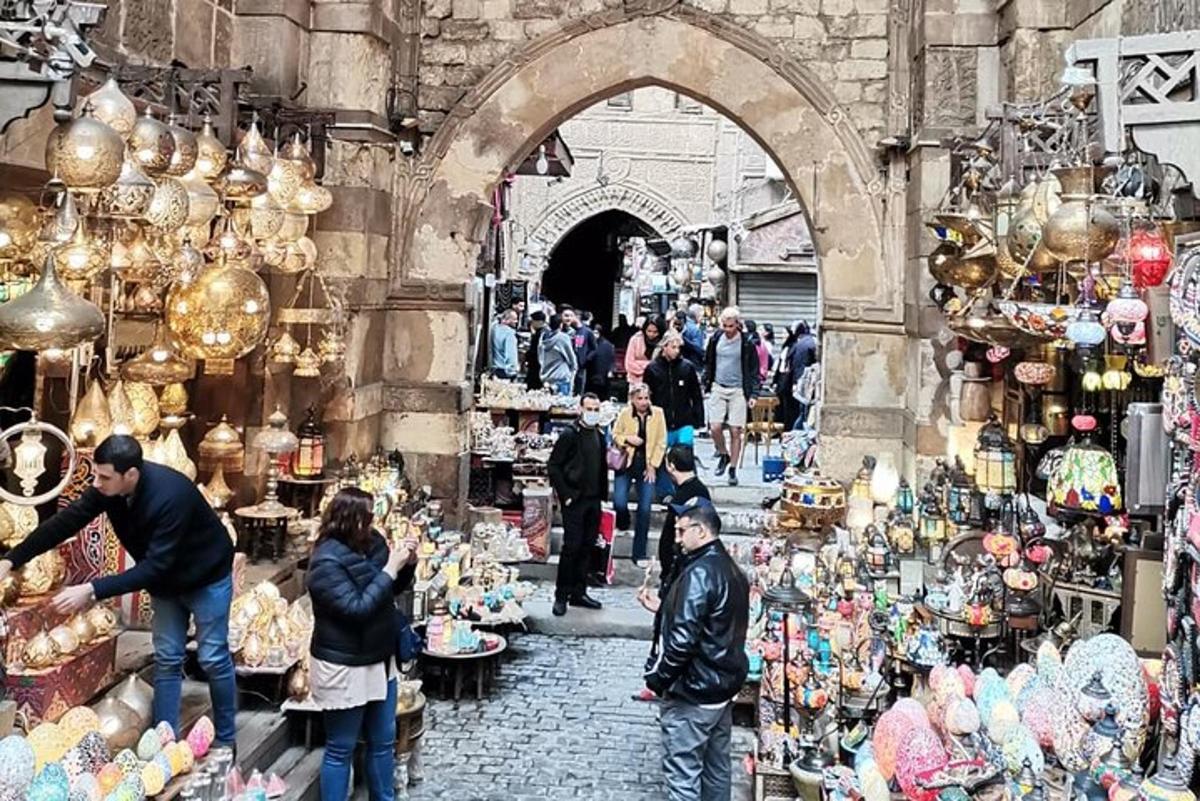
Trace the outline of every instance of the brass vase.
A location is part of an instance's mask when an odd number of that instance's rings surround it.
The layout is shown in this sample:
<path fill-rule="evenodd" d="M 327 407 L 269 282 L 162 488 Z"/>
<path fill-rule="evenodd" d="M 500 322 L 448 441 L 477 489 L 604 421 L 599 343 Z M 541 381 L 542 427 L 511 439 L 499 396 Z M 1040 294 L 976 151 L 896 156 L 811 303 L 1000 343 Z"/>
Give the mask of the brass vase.
<path fill-rule="evenodd" d="M 76 407 L 70 426 L 70 433 L 76 445 L 83 447 L 94 448 L 111 433 L 112 421 L 109 405 L 98 380 L 93 380 Z"/>
<path fill-rule="evenodd" d="M 1120 226 L 1116 218 L 1098 203 L 1093 193 L 1096 171 L 1090 167 L 1067 167 L 1054 170 L 1063 188 L 1063 203 L 1048 220 L 1043 231 L 1043 243 L 1049 253 L 1060 260 L 1070 262 L 1097 262 L 1111 254 L 1120 240 Z"/>

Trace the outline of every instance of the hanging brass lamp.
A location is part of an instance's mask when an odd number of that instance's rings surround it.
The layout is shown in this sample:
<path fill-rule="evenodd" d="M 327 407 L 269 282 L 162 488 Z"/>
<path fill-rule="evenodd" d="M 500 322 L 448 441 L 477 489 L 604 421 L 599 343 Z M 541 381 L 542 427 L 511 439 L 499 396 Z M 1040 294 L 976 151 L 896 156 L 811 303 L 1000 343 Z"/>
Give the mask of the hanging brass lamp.
<path fill-rule="evenodd" d="M 91 104 L 85 104 L 83 115 L 55 128 L 47 138 L 45 156 L 46 170 L 56 176 L 74 191 L 95 192 L 114 182 L 120 174 L 125 145 L 120 135 L 112 128 L 94 117 Z"/>
<path fill-rule="evenodd" d="M 97 306 L 73 293 L 59 281 L 53 257 L 48 255 L 45 260 L 42 275 L 32 289 L 20 297 L 0 305 L 0 347 L 18 350 L 37 351 L 52 349 L 69 349 L 97 339 L 104 333 L 105 317 Z"/>
<path fill-rule="evenodd" d="M 138 118 L 129 137 L 129 151 L 132 158 L 148 175 L 155 176 L 163 174 L 169 168 L 175 149 L 175 139 L 167 125 L 154 118 L 148 106 L 144 114 Z"/>
<path fill-rule="evenodd" d="M 179 178 L 189 173 L 194 167 L 197 161 L 199 148 L 197 137 L 194 133 L 178 124 L 176 115 L 171 115 L 168 121 L 168 128 L 174 140 L 174 150 L 165 173 L 170 176 Z"/>
<path fill-rule="evenodd" d="M 198 150 L 195 170 L 198 177 L 205 181 L 213 181 L 222 173 L 228 162 L 228 152 L 215 134 L 210 115 L 206 114 L 201 131 L 197 136 L 197 144 Z"/>
<path fill-rule="evenodd" d="M 168 339 L 165 326 L 161 322 L 157 326 L 152 344 L 141 354 L 122 365 L 121 374 L 126 380 L 148 384 L 152 386 L 164 386 L 183 382 L 193 378 L 195 366 L 193 362 L 179 355 Z"/>
<path fill-rule="evenodd" d="M 99 380 L 93 380 L 76 407 L 70 423 L 70 434 L 75 444 L 80 447 L 95 447 L 111 433 L 112 420 L 107 399 L 103 392 Z"/>
<path fill-rule="evenodd" d="M 87 96 L 85 103 L 90 104 L 97 119 L 111 127 L 123 138 L 128 138 L 137 120 L 137 111 L 132 101 L 124 94 L 116 80 L 110 76 L 97 90 Z"/>
<path fill-rule="evenodd" d="M 22 257 L 27 249 L 36 241 L 38 226 L 37 207 L 32 201 L 22 195 L 3 193 L 0 197 L 0 261 L 14 260 Z"/>

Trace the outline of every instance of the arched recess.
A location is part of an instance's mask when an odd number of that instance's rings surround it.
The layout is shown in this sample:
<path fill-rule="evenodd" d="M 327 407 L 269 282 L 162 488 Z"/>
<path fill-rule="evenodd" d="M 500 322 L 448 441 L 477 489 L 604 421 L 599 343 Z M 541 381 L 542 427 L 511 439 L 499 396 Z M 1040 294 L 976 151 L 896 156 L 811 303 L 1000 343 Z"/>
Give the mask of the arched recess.
<path fill-rule="evenodd" d="M 616 210 L 623 211 L 641 220 L 654 229 L 662 237 L 669 238 L 687 223 L 684 215 L 671 204 L 669 200 L 651 188 L 628 182 L 586 187 L 559 200 L 539 219 L 529 234 L 523 246 L 527 254 L 546 260 L 562 238 L 583 221 L 605 211 Z"/>

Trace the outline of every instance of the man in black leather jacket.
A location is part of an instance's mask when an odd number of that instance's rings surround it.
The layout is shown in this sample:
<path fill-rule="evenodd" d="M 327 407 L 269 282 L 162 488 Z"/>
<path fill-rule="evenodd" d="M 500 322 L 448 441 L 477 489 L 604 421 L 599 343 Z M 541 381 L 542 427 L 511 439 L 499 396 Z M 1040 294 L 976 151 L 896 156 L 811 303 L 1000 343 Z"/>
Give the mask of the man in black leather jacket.
<path fill-rule="evenodd" d="M 647 686 L 662 697 L 660 723 L 663 736 L 667 801 L 712 801 L 731 797 L 731 702 L 746 680 L 748 663 L 744 648 L 748 618 L 748 582 L 719 539 L 721 521 L 710 501 L 697 497 L 675 509 L 677 535 L 683 551 L 675 580 L 661 604 L 662 627 L 656 655 L 650 660 L 644 677 Z M 652 591 L 644 590 L 638 598 L 647 609 L 658 611 L 659 601 Z"/>

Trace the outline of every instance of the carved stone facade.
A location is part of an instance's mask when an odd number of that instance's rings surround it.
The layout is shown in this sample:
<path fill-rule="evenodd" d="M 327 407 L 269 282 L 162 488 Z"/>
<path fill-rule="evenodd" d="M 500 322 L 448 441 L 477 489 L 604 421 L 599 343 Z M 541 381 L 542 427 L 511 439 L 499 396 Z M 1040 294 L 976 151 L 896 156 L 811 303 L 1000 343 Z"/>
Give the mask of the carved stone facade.
<path fill-rule="evenodd" d="M 541 268 L 561 238 L 585 219 L 608 210 L 625 211 L 651 226 L 657 234 L 668 239 L 685 226 L 732 221 L 781 201 L 787 190 L 782 176 L 753 139 L 720 113 L 673 91 L 658 87 L 645 87 L 593 105 L 558 128 L 575 161 L 571 177 L 559 181 L 533 176 L 518 176 L 514 183 L 511 208 L 515 245 L 509 267 Z"/>

